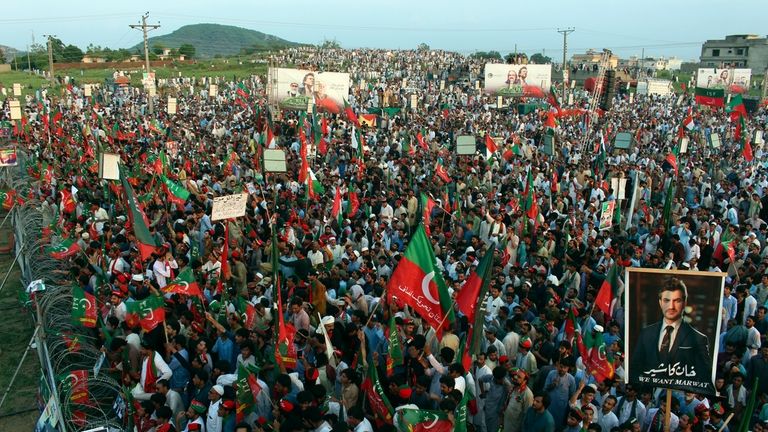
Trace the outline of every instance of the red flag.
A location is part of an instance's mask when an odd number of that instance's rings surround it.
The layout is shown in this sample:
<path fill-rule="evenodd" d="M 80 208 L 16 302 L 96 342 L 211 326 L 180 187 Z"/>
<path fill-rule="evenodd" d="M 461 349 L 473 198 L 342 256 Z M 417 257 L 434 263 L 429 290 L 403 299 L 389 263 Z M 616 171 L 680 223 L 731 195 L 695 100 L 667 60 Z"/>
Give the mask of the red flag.
<path fill-rule="evenodd" d="M 607 274 L 605 279 L 602 284 L 595 301 L 595 306 L 601 310 L 608 317 L 612 316 L 613 302 L 619 295 L 618 265 L 613 265 Z"/>
<path fill-rule="evenodd" d="M 495 153 L 498 149 L 498 148 L 495 142 L 491 137 L 490 134 L 486 133 L 485 140 L 486 149 L 491 153 Z"/>
<path fill-rule="evenodd" d="M 421 130 L 416 135 L 417 141 L 421 147 L 425 150 L 428 150 L 428 146 L 426 142 L 425 138 Z"/>
<path fill-rule="evenodd" d="M 474 272 L 473 270 L 466 282 L 456 296 L 456 303 L 457 307 L 467 318 L 469 323 L 475 323 L 475 314 L 478 308 L 478 303 L 484 301 L 479 296 L 483 284 L 489 282 L 492 275 L 493 249 L 488 249 Z"/>
<path fill-rule="evenodd" d="M 348 100 L 344 99 L 345 113 L 347 117 L 348 120 L 357 127 L 359 128 L 360 126 L 358 117 L 355 115 L 354 111 L 347 101 Z"/>
<path fill-rule="evenodd" d="M 435 170 L 435 174 L 442 180 L 446 183 L 450 183 L 451 179 L 447 172 L 445 168 L 439 160 L 436 164 Z"/>

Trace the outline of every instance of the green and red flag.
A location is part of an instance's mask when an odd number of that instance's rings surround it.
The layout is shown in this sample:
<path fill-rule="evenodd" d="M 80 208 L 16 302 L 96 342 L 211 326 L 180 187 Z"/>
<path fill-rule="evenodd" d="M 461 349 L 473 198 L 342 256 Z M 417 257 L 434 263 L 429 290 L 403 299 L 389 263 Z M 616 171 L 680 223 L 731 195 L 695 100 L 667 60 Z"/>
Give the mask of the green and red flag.
<path fill-rule="evenodd" d="M 665 159 L 670 165 L 674 170 L 676 176 L 678 173 L 678 162 L 679 148 L 679 144 L 677 144 L 670 153 L 668 153 Z"/>
<path fill-rule="evenodd" d="M 732 119 L 736 117 L 747 116 L 747 112 L 744 104 L 743 103 L 743 99 L 741 94 L 735 94 L 731 99 L 726 108 L 726 113 L 729 113 Z"/>
<path fill-rule="evenodd" d="M 456 296 L 456 308 L 466 316 L 469 323 L 475 323 L 475 315 L 485 297 L 484 292 L 488 290 L 488 285 L 492 276 L 493 260 L 493 250 L 488 249 L 484 255 L 475 271 L 471 272 L 464 285 Z"/>
<path fill-rule="evenodd" d="M 335 192 L 334 199 L 332 209 L 332 217 L 337 220 L 339 227 L 341 227 L 342 223 L 342 204 L 340 188 L 338 186 L 335 188 Z"/>
<path fill-rule="evenodd" d="M 619 266 L 615 264 L 612 265 L 605 278 L 601 286 L 595 301 L 595 306 L 598 308 L 609 318 L 611 317 L 613 308 L 614 301 L 620 297 L 621 293 L 621 286 L 619 280 Z"/>
<path fill-rule="evenodd" d="M 90 328 L 95 328 L 97 319 L 97 306 L 95 297 L 93 294 L 86 292 L 79 286 L 73 286 L 72 292 L 73 296 L 72 315 L 72 320 L 75 325 L 81 325 Z"/>
<path fill-rule="evenodd" d="M 558 109 L 559 110 L 561 104 L 557 96 L 557 92 L 553 84 L 550 87 L 550 91 L 548 95 L 548 101 L 550 105 Z"/>
<path fill-rule="evenodd" d="M 422 128 L 422 130 L 417 131 L 416 138 L 418 143 L 420 147 L 421 147 L 425 150 L 429 150 L 428 145 L 426 142 L 425 133 Z"/>
<path fill-rule="evenodd" d="M 256 316 L 256 311 L 254 305 L 250 302 L 241 297 L 238 297 L 237 302 L 237 310 L 241 317 L 245 327 L 248 328 L 253 328 L 254 321 Z"/>
<path fill-rule="evenodd" d="M 359 120 L 357 116 L 354 112 L 354 111 L 346 99 L 343 99 L 344 105 L 344 111 L 347 117 L 348 121 L 349 121 L 357 127 L 360 127 Z"/>
<path fill-rule="evenodd" d="M 398 410 L 398 420 L 395 425 L 397 432 L 454 432 L 454 426 L 449 417 L 448 413 L 441 411 L 435 411 L 407 408 Z"/>
<path fill-rule="evenodd" d="M 696 103 L 700 105 L 704 105 L 714 107 L 724 107 L 724 89 L 704 88 L 696 87 L 695 92 L 695 99 Z"/>
<path fill-rule="evenodd" d="M 523 210 L 525 211 L 528 218 L 533 219 L 537 224 L 538 218 L 538 207 L 533 181 L 532 173 L 529 168 L 527 175 L 526 185 L 524 190 L 523 197 L 524 198 L 523 205 Z"/>
<path fill-rule="evenodd" d="M 180 294 L 190 296 L 203 297 L 191 267 L 185 267 L 178 275 L 178 276 L 165 286 L 162 290 L 165 294 Z"/>
<path fill-rule="evenodd" d="M 184 205 L 189 197 L 190 193 L 188 190 L 178 183 L 168 178 L 164 175 L 161 176 L 163 186 L 167 193 L 170 201 L 178 206 L 184 206 Z"/>
<path fill-rule="evenodd" d="M 308 172 L 307 184 L 307 188 L 308 196 L 312 199 L 318 199 L 320 195 L 324 194 L 325 190 L 323 185 L 317 178 L 313 170 L 310 168 Z"/>
<path fill-rule="evenodd" d="M 252 365 L 246 366 L 239 362 L 237 370 L 236 393 L 236 419 L 239 423 L 246 417 L 247 411 L 255 405 L 257 396 L 262 390 L 259 384 L 256 375 L 259 369 Z"/>
<path fill-rule="evenodd" d="M 89 374 L 88 370 L 73 370 L 66 375 L 60 375 L 61 387 L 61 393 L 65 394 L 69 394 L 69 402 L 80 405 L 89 405 L 89 399 L 88 378 Z"/>
<path fill-rule="evenodd" d="M 671 226 L 671 222 L 672 210 L 671 212 L 673 197 L 674 199 L 674 182 L 671 178 L 667 189 L 663 208 L 662 219 L 664 225 L 668 230 Z"/>
<path fill-rule="evenodd" d="M 464 392 L 463 396 L 459 403 L 454 412 L 454 432 L 468 432 L 469 417 L 469 413 L 468 404 L 470 400 L 474 399 L 474 396 L 469 388 L 466 388 Z"/>
<path fill-rule="evenodd" d="M 53 177 L 53 166 L 47 163 L 48 162 L 43 162 L 41 166 L 41 176 L 45 183 L 50 184 L 52 183 Z"/>
<path fill-rule="evenodd" d="M 6 190 L 4 191 L 0 191 L 0 203 L 4 210 L 9 210 L 13 207 L 14 203 L 14 199 L 16 194 L 15 190 Z"/>
<path fill-rule="evenodd" d="M 392 416 L 394 409 L 389 401 L 378 377 L 378 374 L 373 362 L 369 363 L 367 372 L 364 380 L 361 386 L 361 391 L 365 394 L 369 408 L 377 419 L 377 423 L 382 422 L 391 425 L 393 420 Z"/>
<path fill-rule="evenodd" d="M 402 349 L 399 337 L 397 325 L 396 326 L 394 314 L 390 317 L 388 341 L 388 354 L 386 364 L 386 372 L 388 377 L 391 377 L 394 373 L 395 368 L 402 365 L 404 361 Z"/>
<path fill-rule="evenodd" d="M 81 250 L 80 247 L 75 239 L 68 238 L 63 240 L 55 246 L 51 246 L 46 249 L 52 258 L 59 260 L 67 259 L 77 254 Z"/>
<path fill-rule="evenodd" d="M 141 259 L 145 260 L 151 257 L 159 248 L 155 239 L 151 234 L 147 226 L 147 218 L 142 210 L 134 192 L 133 188 L 127 179 L 127 174 L 121 169 L 120 178 L 124 190 L 126 202 L 129 208 L 128 217 L 133 229 L 134 234 L 137 241 Z"/>
<path fill-rule="evenodd" d="M 567 339 L 569 339 L 573 337 L 575 333 L 577 328 L 579 328 L 578 324 L 576 321 L 577 315 L 578 317 L 576 308 L 572 306 L 568 311 L 565 323 L 564 331 Z"/>
<path fill-rule="evenodd" d="M 451 179 L 447 172 L 447 171 L 444 166 L 439 159 L 436 163 L 435 169 L 435 173 L 442 181 L 446 183 L 450 183 Z"/>
<path fill-rule="evenodd" d="M 485 137 L 486 155 L 486 159 L 489 159 L 498 149 L 498 145 L 497 147 L 496 143 L 489 133 L 486 133 Z"/>
<path fill-rule="evenodd" d="M 424 224 L 419 224 L 403 256 L 396 267 L 387 286 L 387 301 L 393 301 L 399 305 L 409 305 L 434 328 L 439 336 L 442 332 L 442 328 L 445 323 L 454 321 L 454 315 L 449 294 L 441 273 L 435 264 L 435 257 L 432 245 L 425 231 Z"/>
<path fill-rule="evenodd" d="M 609 355 L 602 332 L 586 332 L 583 336 L 581 331 L 576 334 L 577 340 L 577 345 L 584 365 L 587 371 L 594 376 L 598 382 L 613 378 L 615 371 L 612 360 Z"/>
<path fill-rule="evenodd" d="M 126 320 L 134 323 L 138 323 L 144 331 L 148 332 L 152 330 L 165 320 L 165 306 L 163 298 L 159 296 L 152 295 L 143 300 L 125 303 L 127 311 Z"/>
<path fill-rule="evenodd" d="M 431 215 L 434 208 L 437 204 L 431 197 L 422 192 L 421 194 L 422 216 L 422 220 L 426 231 L 429 236 L 431 220 Z"/>
<path fill-rule="evenodd" d="M 751 162 L 754 157 L 751 144 L 746 131 L 745 117 L 740 115 L 739 122 L 739 133 L 741 141 L 741 147 L 742 153 L 744 157 L 747 162 Z"/>

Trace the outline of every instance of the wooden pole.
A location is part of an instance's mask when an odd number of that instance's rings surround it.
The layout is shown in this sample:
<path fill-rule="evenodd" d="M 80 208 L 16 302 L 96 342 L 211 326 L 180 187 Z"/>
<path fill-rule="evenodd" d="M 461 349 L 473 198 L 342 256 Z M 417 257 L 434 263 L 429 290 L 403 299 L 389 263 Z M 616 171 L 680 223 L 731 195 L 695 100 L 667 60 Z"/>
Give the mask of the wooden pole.
<path fill-rule="evenodd" d="M 670 432 L 671 412 L 672 390 L 668 388 L 666 391 L 665 413 L 664 416 L 664 432 Z"/>

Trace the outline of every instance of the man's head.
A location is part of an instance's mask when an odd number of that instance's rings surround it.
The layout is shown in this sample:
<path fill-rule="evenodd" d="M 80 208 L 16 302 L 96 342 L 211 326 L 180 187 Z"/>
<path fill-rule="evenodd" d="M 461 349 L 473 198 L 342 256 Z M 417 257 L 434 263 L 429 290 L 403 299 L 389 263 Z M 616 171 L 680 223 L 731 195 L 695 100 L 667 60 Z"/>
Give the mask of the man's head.
<path fill-rule="evenodd" d="M 680 280 L 674 277 L 665 280 L 659 290 L 659 304 L 663 314 L 665 322 L 670 323 L 675 322 L 681 319 L 687 300 L 687 289 L 684 283 Z"/>

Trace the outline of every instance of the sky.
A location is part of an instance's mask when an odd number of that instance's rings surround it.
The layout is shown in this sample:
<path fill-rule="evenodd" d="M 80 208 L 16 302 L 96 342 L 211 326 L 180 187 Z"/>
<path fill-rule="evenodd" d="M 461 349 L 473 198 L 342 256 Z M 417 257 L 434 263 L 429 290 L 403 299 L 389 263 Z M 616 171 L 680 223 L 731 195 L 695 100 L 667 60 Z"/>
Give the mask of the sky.
<path fill-rule="evenodd" d="M 42 43 L 46 34 L 54 35 L 67 44 L 74 44 L 84 49 L 90 44 L 113 48 L 128 48 L 142 41 L 141 32 L 128 26 L 140 23 L 142 14 L 149 12 L 148 24 L 160 24 L 161 28 L 150 32 L 150 36 L 166 34 L 184 25 L 206 23 L 233 25 L 256 30 L 296 42 L 316 44 L 335 39 L 345 48 L 366 47 L 398 49 L 411 49 L 423 42 L 434 48 L 468 53 L 495 50 L 505 54 L 516 50 L 531 55 L 538 52 L 562 60 L 564 38 L 556 30 L 570 28 L 576 30 L 568 36 L 568 56 L 594 49 L 608 48 L 620 56 L 677 57 L 687 60 L 698 60 L 702 42 L 708 39 L 720 39 L 729 34 L 757 34 L 764 38 L 765 0 L 732 0 L 726 3 L 703 0 L 697 2 L 650 0 L 632 3 L 620 0 L 557 0 L 520 2 L 488 0 L 461 1 L 449 0 L 390 0 L 383 2 L 340 0 L 276 2 L 270 1 L 133 0 L 129 2 L 60 1 L 38 0 L 31 3 L 18 0 L 3 0 L 5 14 L 0 18 L 0 44 L 23 50 L 33 41 Z"/>

